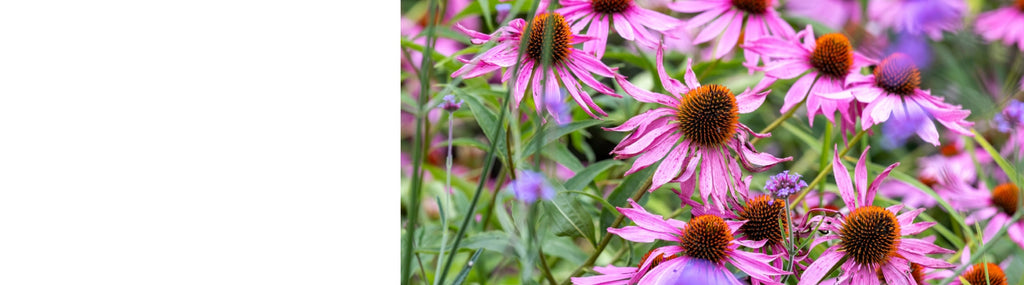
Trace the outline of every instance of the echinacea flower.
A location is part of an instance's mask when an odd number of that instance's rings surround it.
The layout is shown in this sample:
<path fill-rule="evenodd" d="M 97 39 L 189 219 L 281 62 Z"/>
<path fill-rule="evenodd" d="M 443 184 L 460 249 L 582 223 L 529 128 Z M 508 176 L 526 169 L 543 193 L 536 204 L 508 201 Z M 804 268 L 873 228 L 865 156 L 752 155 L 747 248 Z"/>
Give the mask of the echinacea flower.
<path fill-rule="evenodd" d="M 741 284 L 725 265 L 730 265 L 744 272 L 756 281 L 772 283 L 773 277 L 790 274 L 768 263 L 779 258 L 785 253 L 771 255 L 742 251 L 739 246 L 755 248 L 761 247 L 764 242 L 735 239 L 734 235 L 743 222 L 727 221 L 718 216 L 707 214 L 694 217 L 689 223 L 673 219 L 664 220 L 661 216 L 647 212 L 642 206 L 629 199 L 632 208 L 618 208 L 619 212 L 635 222 L 637 226 L 628 226 L 621 228 L 608 228 L 609 232 L 618 235 L 624 239 L 635 242 L 650 243 L 660 240 L 675 243 L 654 249 L 649 255 L 654 256 L 677 256 L 659 264 L 648 272 L 640 279 L 638 284 L 685 284 L 698 281 L 702 284 Z"/>
<path fill-rule="evenodd" d="M 951 285 L 962 285 L 961 278 L 973 285 L 976 284 L 982 284 L 1001 285 L 1008 284 L 1006 275 L 1002 269 L 997 265 L 993 263 L 980 263 L 972 266 L 961 275 L 960 278 L 954 279 Z"/>
<path fill-rule="evenodd" d="M 581 285 L 630 285 L 635 284 L 649 271 L 665 261 L 673 259 L 676 255 L 666 255 L 662 253 L 652 257 L 654 250 L 647 252 L 636 267 L 620 267 L 612 265 L 594 267 L 594 271 L 603 274 L 594 276 L 580 277 L 571 277 L 572 284 Z"/>
<path fill-rule="evenodd" d="M 1007 227 L 1007 233 L 1010 239 L 1024 248 L 1024 220 L 1011 223 L 1013 215 L 1018 211 L 1019 189 L 1014 183 L 1003 183 L 989 191 L 983 182 L 977 189 L 963 183 L 953 189 L 957 191 L 953 194 L 956 198 L 949 201 L 955 208 L 970 210 L 971 213 L 964 220 L 969 226 L 983 221 L 987 223 L 982 233 L 982 241 L 989 242 L 1002 227 Z"/>
<path fill-rule="evenodd" d="M 1020 29 L 1024 24 L 1024 0 L 1017 0 L 1014 5 L 1008 6 L 979 14 L 975 26 L 975 31 L 985 39 L 990 42 L 998 40 L 1009 46 L 1016 44 L 1019 49 L 1024 51 L 1024 33 Z"/>
<path fill-rule="evenodd" d="M 840 241 L 827 249 L 807 268 L 798 284 L 817 284 L 844 256 L 847 260 L 840 265 L 842 273 L 839 277 L 839 283 L 864 284 L 878 284 L 877 272 L 880 270 L 887 284 L 914 284 L 915 280 L 910 274 L 912 262 L 928 268 L 949 268 L 954 266 L 940 259 L 928 257 L 927 254 L 950 253 L 954 252 L 926 241 L 908 237 L 923 232 L 936 223 L 932 222 L 913 223 L 914 218 L 926 209 L 918 209 L 901 214 L 897 214 L 904 206 L 899 204 L 884 208 L 872 205 L 879 185 L 899 163 L 892 164 L 880 173 L 869 186 L 866 162 L 868 149 L 865 149 L 856 166 L 853 182 L 836 149 L 833 160 L 834 174 L 839 192 L 849 211 L 844 217 L 825 217 L 830 221 L 822 225 L 821 229 L 829 231 L 827 235 L 817 238 L 811 247 L 820 242 L 832 240 Z"/>
<path fill-rule="evenodd" d="M 502 82 L 511 84 L 514 105 L 519 107 L 528 86 L 532 86 L 532 91 L 535 107 L 538 113 L 542 112 L 545 94 L 556 95 L 560 87 L 564 87 L 585 112 L 596 119 L 592 109 L 603 116 L 608 116 L 581 87 L 580 81 L 601 93 L 620 98 L 612 89 L 596 80 L 591 73 L 607 77 L 615 77 L 615 72 L 590 54 L 578 51 L 572 46 L 592 39 L 590 37 L 573 34 L 569 25 L 560 14 L 541 13 L 533 17 L 531 30 L 526 32 L 527 24 L 524 19 L 514 19 L 508 25 L 489 35 L 467 29 L 457 24 L 456 28 L 469 36 L 473 44 L 483 44 L 493 39 L 497 41 L 497 45 L 471 60 L 459 59 L 466 64 L 453 73 L 452 77 L 462 76 L 468 78 L 480 76 L 500 69 L 514 66 L 519 63 L 518 71 L 513 68 L 507 68 L 502 77 Z M 550 46 L 551 68 L 544 68 L 542 61 L 545 45 Z M 544 43 L 545 31 L 551 22 L 551 43 Z M 523 40 L 527 41 L 526 50 L 520 51 L 520 45 Z M 513 82 L 512 77 L 515 72 L 519 75 Z M 521 52 L 523 57 L 517 57 Z"/>
<path fill-rule="evenodd" d="M 684 13 L 701 13 L 688 20 L 686 27 L 692 29 L 708 24 L 696 37 L 693 43 L 698 44 L 709 41 L 721 35 L 713 54 L 714 59 L 720 59 L 734 48 L 743 34 L 743 45 L 762 37 L 769 36 L 780 37 L 786 39 L 793 37 L 795 30 L 786 22 L 782 19 L 775 9 L 776 0 L 690 0 L 688 1 L 678 1 L 669 5 L 669 9 Z M 756 54 L 744 53 L 745 61 L 755 63 L 760 59 Z"/>
<path fill-rule="evenodd" d="M 832 29 L 839 30 L 848 22 L 859 23 L 862 17 L 860 5 L 860 1 L 852 0 L 790 0 L 786 2 L 785 11 L 790 14 L 809 18 L 817 21 Z"/>
<path fill-rule="evenodd" d="M 837 110 L 845 123 L 845 129 L 852 130 L 855 113 L 851 115 L 852 96 L 842 100 L 823 100 L 822 95 L 833 93 L 848 92 L 847 81 L 858 75 L 861 68 L 873 64 L 874 60 L 868 58 L 855 51 L 847 37 L 839 33 L 826 34 L 816 39 L 812 28 L 809 24 L 805 29 L 791 39 L 782 39 L 774 37 L 764 37 L 742 46 L 749 52 L 756 53 L 765 58 L 766 64 L 762 67 L 747 65 L 753 70 L 765 71 L 766 76 L 783 79 L 799 78 L 787 92 L 780 112 L 786 112 L 802 101 L 806 101 L 807 114 L 809 123 L 813 123 L 813 117 L 818 114 L 823 114 L 830 122 L 834 122 L 834 115 Z"/>
<path fill-rule="evenodd" d="M 967 11 L 967 3 L 963 0 L 870 0 L 868 7 L 869 20 L 879 24 L 883 28 L 888 28 L 898 32 L 904 32 L 916 35 L 925 34 L 936 40 L 941 39 L 943 31 L 953 32 L 960 28 Z"/>
<path fill-rule="evenodd" d="M 544 200 L 551 200 L 555 195 L 555 191 L 543 174 L 528 170 L 519 170 L 516 179 L 508 184 L 508 189 L 514 194 L 515 198 L 528 204 L 532 204 L 539 199 Z"/>
<path fill-rule="evenodd" d="M 687 63 L 684 84 L 668 76 L 663 64 L 663 50 L 659 48 L 657 55 L 657 68 L 662 84 L 672 96 L 641 90 L 620 75 L 616 79 L 625 92 L 641 102 L 660 104 L 659 108 L 650 110 L 631 118 L 619 126 L 607 130 L 630 133 L 612 151 L 617 159 L 626 159 L 636 156 L 640 156 L 626 173 L 631 174 L 662 160 L 652 179 L 651 191 L 671 181 L 683 183 L 683 191 L 692 190 L 695 183 L 694 174 L 699 164 L 700 192 L 707 208 L 712 204 L 723 210 L 729 193 L 746 196 L 746 188 L 740 178 L 740 169 L 729 150 L 735 152 L 745 168 L 750 171 L 760 172 L 781 162 L 788 161 L 793 157 L 780 159 L 766 153 L 759 153 L 747 140 L 747 136 L 766 137 L 770 135 L 757 134 L 738 121 L 739 114 L 752 112 L 762 104 L 769 91 L 762 91 L 775 80 L 766 77 L 752 89 L 735 96 L 728 88 L 717 84 L 701 85 L 692 69 L 692 63 Z"/>
<path fill-rule="evenodd" d="M 932 119 L 936 120 L 954 133 L 966 136 L 974 136 L 968 129 L 973 123 L 963 120 L 970 115 L 970 110 L 964 110 L 958 105 L 954 105 L 944 102 L 942 98 L 931 95 L 930 90 L 920 90 L 920 72 L 910 58 L 900 53 L 895 53 L 882 60 L 875 68 L 873 74 L 866 75 L 852 74 L 847 80 L 849 91 L 823 95 L 824 97 L 847 101 L 851 96 L 859 101 L 867 104 L 861 116 L 862 129 L 867 130 L 872 126 L 886 121 L 892 116 L 904 118 L 921 115 L 931 118 L 923 122 L 916 130 L 916 134 L 925 141 L 937 146 L 939 142 L 938 132 Z"/>
<path fill-rule="evenodd" d="M 661 34 L 683 23 L 674 17 L 640 7 L 632 0 L 560 0 L 561 7 L 556 12 L 563 15 L 572 26 L 573 33 L 579 34 L 586 27 L 585 34 L 595 39 L 584 43 L 583 50 L 588 53 L 592 53 L 598 58 L 603 57 L 607 43 L 609 25 L 613 26 L 615 31 L 624 39 L 628 41 L 635 41 L 640 44 L 652 48 L 657 47 Z"/>

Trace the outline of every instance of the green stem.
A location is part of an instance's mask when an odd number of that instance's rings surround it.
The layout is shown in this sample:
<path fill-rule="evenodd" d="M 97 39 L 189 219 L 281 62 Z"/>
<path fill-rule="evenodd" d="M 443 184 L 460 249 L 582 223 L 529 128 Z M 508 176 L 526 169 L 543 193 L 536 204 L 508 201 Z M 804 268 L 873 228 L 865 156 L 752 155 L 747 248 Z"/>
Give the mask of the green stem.
<path fill-rule="evenodd" d="M 568 278 L 561 283 L 563 285 L 569 285 L 571 281 L 571 277 L 579 276 L 588 267 L 592 266 L 598 257 L 610 242 L 612 234 L 611 232 L 606 232 L 606 234 L 602 237 L 595 250 L 586 261 L 570 274 L 570 278 Z M 638 188 L 636 193 L 632 197 L 632 201 L 638 201 L 648 192 L 646 188 L 650 187 L 653 177 L 651 177 L 640 187 Z M 625 215 L 619 215 L 609 227 L 612 228 L 617 227 L 621 224 L 625 217 Z"/>
<path fill-rule="evenodd" d="M 497 143 L 501 129 L 504 124 L 511 99 L 511 88 L 508 88 L 501 106 L 498 120 L 494 127 L 493 133 L 492 137 L 497 139 L 492 140 L 489 149 L 481 176 L 472 200 L 463 220 L 458 233 L 452 246 L 452 252 L 457 253 L 461 242 L 471 220 L 485 184 L 486 184 L 486 176 L 490 171 L 494 163 L 495 151 L 497 147 Z M 451 266 L 453 259 L 456 254 L 451 254 L 446 258 L 444 269 L 440 280 L 444 280 Z M 521 58 L 528 42 L 522 41 L 516 58 Z M 515 82 L 515 78 L 518 78 L 519 62 L 514 66 L 513 80 L 509 85 L 514 86 Z M 541 1 L 534 2 L 529 15 L 535 15 Z M 528 20 L 527 31 L 532 27 L 532 17 Z M 512 147 L 507 145 L 507 149 Z M 432 3 L 436 0 L 431 0 Z"/>
<path fill-rule="evenodd" d="M 435 21 L 428 21 L 427 30 L 427 36 L 420 68 L 420 93 L 418 102 L 416 118 L 416 135 L 414 139 L 413 154 L 413 173 L 410 197 L 410 210 L 407 225 L 406 242 L 403 246 L 401 261 L 401 285 L 407 285 L 411 276 L 411 260 L 414 244 L 415 229 L 418 221 L 420 208 L 423 175 L 422 167 L 425 145 L 424 119 L 426 111 L 424 110 L 429 94 L 429 76 L 435 36 Z M 428 16 L 437 11 L 437 0 L 429 0 Z"/>
<path fill-rule="evenodd" d="M 834 165 L 830 163 L 823 169 L 819 173 L 812 182 L 809 183 L 807 187 L 806 186 L 788 207 L 792 210 L 799 202 L 803 200 L 810 190 L 814 188 L 814 184 L 815 185 L 823 181 L 823 180 L 827 174 L 831 173 Z M 861 139 L 866 132 L 866 131 L 860 129 L 850 141 L 849 143 L 839 154 L 840 157 L 844 156 L 851 149 L 853 145 Z"/>
<path fill-rule="evenodd" d="M 972 253 L 971 257 L 967 265 L 974 264 L 988 251 L 997 243 L 992 241 L 983 243 L 980 249 Z M 1009 227 L 1019 221 L 1024 213 L 1024 211 L 1018 211 L 1013 216 L 1006 224 L 1001 227 L 999 231 L 992 236 L 993 238 L 1001 236 L 1005 234 Z M 952 275 L 939 282 L 939 284 L 949 284 L 953 279 L 958 277 L 966 269 L 971 266 L 961 266 L 960 268 L 954 271 Z"/>

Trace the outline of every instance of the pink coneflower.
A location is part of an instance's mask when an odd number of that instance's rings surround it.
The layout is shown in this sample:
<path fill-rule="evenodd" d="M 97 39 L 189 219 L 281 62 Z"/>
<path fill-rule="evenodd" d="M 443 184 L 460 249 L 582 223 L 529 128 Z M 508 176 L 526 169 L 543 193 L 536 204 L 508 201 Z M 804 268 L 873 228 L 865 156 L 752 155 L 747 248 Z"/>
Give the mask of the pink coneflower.
<path fill-rule="evenodd" d="M 744 272 L 756 281 L 773 283 L 773 277 L 790 274 L 768 263 L 779 258 L 785 253 L 770 255 L 741 251 L 740 246 L 755 248 L 761 247 L 765 242 L 734 239 L 734 235 L 743 222 L 728 222 L 719 216 L 706 214 L 695 217 L 688 223 L 673 219 L 664 220 L 661 216 L 650 213 L 630 199 L 631 208 L 618 208 L 619 212 L 635 222 L 637 226 L 628 226 L 621 228 L 608 228 L 608 231 L 630 241 L 637 242 L 650 243 L 660 240 L 676 243 L 654 249 L 649 255 L 656 256 L 677 256 L 661 263 L 649 271 L 640 279 L 638 284 L 686 284 L 690 282 L 700 282 L 704 284 L 741 284 L 725 265 L 729 264 Z"/>
<path fill-rule="evenodd" d="M 519 62 L 518 77 L 511 88 L 515 106 L 520 104 L 528 86 L 532 86 L 536 111 L 541 112 L 543 103 L 543 94 L 559 94 L 559 87 L 564 87 L 585 112 L 596 119 L 592 109 L 603 116 L 608 116 L 582 88 L 579 81 L 601 93 L 621 98 L 610 88 L 597 81 L 590 73 L 594 73 L 606 77 L 615 77 L 615 72 L 590 54 L 578 51 L 572 46 L 592 39 L 586 36 L 574 35 L 571 31 L 569 25 L 561 15 L 556 13 L 551 14 L 543 13 L 534 17 L 531 31 L 525 36 L 527 25 L 524 19 L 515 19 L 491 35 L 481 33 L 456 25 L 457 29 L 470 36 L 472 44 L 482 44 L 493 39 L 497 41 L 497 45 L 471 60 L 459 59 L 466 64 L 451 75 L 453 77 L 462 76 L 469 78 L 489 73 L 504 67 L 513 67 Z M 541 63 L 544 46 L 544 32 L 549 21 L 553 24 L 550 47 L 551 69 L 545 69 Z M 516 68 L 508 68 L 502 76 L 502 82 L 510 82 Z M 520 43 L 527 40 L 527 49 L 522 51 L 523 57 L 516 59 L 519 53 Z"/>
<path fill-rule="evenodd" d="M 865 76 L 858 74 L 853 74 L 846 80 L 850 92 L 841 92 L 824 95 L 825 97 L 842 100 L 848 100 L 851 96 L 868 105 L 863 109 L 862 120 L 862 127 L 865 131 L 875 124 L 885 122 L 891 115 L 906 118 L 919 115 L 924 115 L 934 119 L 955 133 L 967 136 L 974 136 L 967 128 L 971 127 L 973 123 L 963 120 L 970 115 L 970 110 L 964 110 L 958 105 L 953 105 L 943 102 L 942 98 L 931 95 L 930 90 L 920 90 L 920 73 L 911 59 L 902 53 L 894 53 L 883 60 L 875 68 L 873 74 Z M 929 119 L 921 123 L 916 130 L 917 135 L 925 141 L 937 146 L 939 142 L 938 132 L 933 121 Z"/>
<path fill-rule="evenodd" d="M 586 27 L 586 34 L 596 40 L 584 43 L 583 49 L 599 58 L 603 57 L 605 51 L 610 23 L 621 37 L 628 41 L 635 41 L 645 46 L 653 48 L 659 44 L 661 34 L 683 23 L 677 19 L 639 6 L 631 0 L 560 0 L 562 7 L 555 11 L 562 14 L 571 25 L 573 32 L 578 34 Z"/>
<path fill-rule="evenodd" d="M 817 21 L 833 29 L 841 29 L 847 22 L 860 23 L 862 16 L 860 2 L 855 0 L 790 0 L 786 2 L 785 10 L 790 14 L 809 18 Z"/>
<path fill-rule="evenodd" d="M 956 198 L 956 191 L 952 189 L 961 183 L 966 184 L 973 184 L 977 178 L 977 172 L 974 160 L 977 159 L 979 165 L 986 165 L 991 162 L 991 157 L 982 149 L 975 150 L 974 157 L 964 149 L 963 143 L 944 144 L 940 149 L 940 153 L 920 158 L 916 161 L 918 166 L 917 177 L 918 181 L 932 188 L 943 199 L 950 201 Z M 913 209 L 920 208 L 929 208 L 936 205 L 935 199 L 914 186 L 898 180 L 890 180 L 882 183 L 878 192 L 883 196 L 900 201 L 909 208 Z"/>
<path fill-rule="evenodd" d="M 926 34 L 936 40 L 941 39 L 943 31 L 953 32 L 961 28 L 964 17 L 967 11 L 967 3 L 963 0 L 870 0 L 868 8 L 868 13 L 871 21 L 878 23 L 882 28 L 890 28 L 897 32 L 903 32 L 915 35 Z"/>
<path fill-rule="evenodd" d="M 961 278 L 973 285 L 976 284 L 980 284 L 1003 285 L 1008 284 L 1006 275 L 1000 266 L 993 263 L 980 263 L 972 266 L 961 275 L 960 278 L 954 279 L 954 281 L 949 284 L 954 285 L 959 285 L 963 284 Z"/>
<path fill-rule="evenodd" d="M 666 255 L 662 253 L 652 257 L 654 250 L 647 252 L 636 267 L 620 267 L 612 265 L 594 267 L 594 271 L 603 274 L 594 276 L 582 277 L 571 277 L 572 284 L 583 285 L 630 285 L 635 284 L 648 272 L 665 261 L 675 258 L 677 255 Z"/>
<path fill-rule="evenodd" d="M 717 59 L 721 58 L 732 50 L 738 42 L 742 32 L 744 38 L 743 45 L 764 36 L 774 36 L 788 39 L 795 34 L 794 29 L 785 22 L 775 10 L 776 1 L 772 0 L 692 0 L 675 2 L 669 5 L 670 9 L 685 13 L 701 13 L 687 21 L 687 28 L 694 29 L 710 22 L 694 39 L 694 45 L 707 42 L 721 34 L 721 38 L 718 42 L 712 57 Z M 756 63 L 758 59 L 757 55 L 744 53 L 746 62 Z M 746 17 L 746 28 L 742 27 Z"/>
<path fill-rule="evenodd" d="M 947 253 L 955 252 L 920 239 L 914 239 L 906 236 L 919 234 L 932 226 L 934 222 L 913 223 L 914 218 L 926 209 L 919 209 L 897 215 L 903 205 L 899 204 L 885 208 L 872 205 L 879 184 L 898 163 L 892 164 L 878 175 L 872 183 L 868 185 L 866 161 L 868 149 L 864 150 L 855 168 L 854 182 L 850 177 L 836 149 L 833 161 L 834 174 L 839 191 L 850 212 L 843 217 L 830 217 L 825 219 L 832 220 L 822 225 L 821 229 L 830 233 L 814 241 L 840 240 L 826 250 L 805 271 L 799 284 L 817 284 L 832 267 L 846 256 L 846 261 L 839 266 L 843 272 L 839 277 L 839 283 L 850 282 L 857 284 L 878 282 L 877 273 L 880 270 L 887 284 L 916 284 L 912 276 L 908 274 L 912 263 L 931 268 L 949 268 L 954 266 L 940 259 L 927 257 L 926 254 Z"/>
<path fill-rule="evenodd" d="M 831 33 L 815 39 L 812 27 L 808 24 L 807 28 L 791 39 L 782 39 L 774 37 L 764 37 L 742 46 L 749 52 L 756 53 L 764 57 L 768 63 L 761 67 L 747 65 L 754 70 L 764 71 L 767 76 L 783 79 L 799 78 L 787 92 L 780 112 L 786 112 L 805 99 L 809 124 L 813 122 L 813 116 L 823 113 L 830 122 L 834 122 L 834 114 L 838 110 L 848 129 L 853 130 L 853 115 L 850 110 L 854 101 L 852 97 L 841 100 L 823 100 L 822 95 L 840 92 L 847 92 L 846 82 L 858 74 L 861 68 L 872 65 L 875 61 L 855 52 L 847 36 L 837 33 Z"/>
<path fill-rule="evenodd" d="M 1001 8 L 979 14 L 977 20 L 975 27 L 975 31 L 988 41 L 993 41 L 1000 40 L 1007 45 L 1015 45 L 1024 52 L 1024 32 L 1020 29 L 1024 24 L 1024 0 L 1017 0 L 1014 5 Z"/>
<path fill-rule="evenodd" d="M 1015 184 L 1011 183 L 1000 184 L 990 191 L 986 188 L 985 183 L 980 183 L 980 188 L 974 188 L 964 184 L 959 184 L 954 195 L 958 198 L 949 201 L 953 206 L 961 209 L 965 208 L 972 211 L 964 220 L 969 225 L 983 221 L 987 223 L 983 231 L 983 241 L 989 242 L 1002 227 L 1008 226 L 1007 233 L 1011 240 L 1024 248 L 1024 221 L 1019 221 L 1010 225 L 1011 218 L 1018 210 L 1019 190 Z"/>
<path fill-rule="evenodd" d="M 746 196 L 746 186 L 741 187 L 740 170 L 729 149 L 738 154 L 739 159 L 747 170 L 758 172 L 792 158 L 779 159 L 769 154 L 757 152 L 747 141 L 747 136 L 764 137 L 769 135 L 757 134 L 738 121 L 739 113 L 750 113 L 762 104 L 769 91 L 762 91 L 775 80 L 766 78 L 754 87 L 736 96 L 726 87 L 714 84 L 701 86 L 692 69 L 692 63 L 688 63 L 684 84 L 668 76 L 663 65 L 663 49 L 657 51 L 657 67 L 662 84 L 672 96 L 649 92 L 638 88 L 620 75 L 616 79 L 625 92 L 641 102 L 661 104 L 660 108 L 653 109 L 629 119 L 621 125 L 607 130 L 623 132 L 633 131 L 621 141 L 612 152 L 619 159 L 626 159 L 636 156 L 640 156 L 626 173 L 630 174 L 647 167 L 658 161 L 662 161 L 654 175 L 650 192 L 671 181 L 680 182 L 691 187 L 682 187 L 684 192 L 692 189 L 696 167 L 700 166 L 700 191 L 706 207 L 712 204 L 723 210 L 728 193 Z"/>

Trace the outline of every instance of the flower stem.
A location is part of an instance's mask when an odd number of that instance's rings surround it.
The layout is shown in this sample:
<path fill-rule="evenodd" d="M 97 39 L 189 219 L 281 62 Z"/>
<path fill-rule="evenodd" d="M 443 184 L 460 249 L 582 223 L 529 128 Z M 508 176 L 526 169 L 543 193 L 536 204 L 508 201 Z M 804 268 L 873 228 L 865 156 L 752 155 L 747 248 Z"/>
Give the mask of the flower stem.
<path fill-rule="evenodd" d="M 449 234 L 447 213 L 451 210 L 451 196 L 452 190 L 451 183 L 452 167 L 453 129 L 454 113 L 449 112 L 448 117 L 448 141 L 446 163 L 446 184 L 444 196 L 445 196 L 445 204 L 438 207 L 443 210 L 439 211 L 443 214 L 441 218 L 442 226 L 442 233 L 441 244 L 443 245 L 447 244 Z M 438 285 L 441 280 L 439 280 L 441 267 L 439 263 L 435 270 L 435 278 L 433 284 Z M 440 260 L 445 257 L 445 247 L 441 245 L 438 259 Z"/>
<path fill-rule="evenodd" d="M 611 240 L 612 233 L 607 231 L 603 237 L 602 237 L 595 250 L 587 260 L 581 265 L 565 280 L 560 284 L 565 285 L 569 285 L 571 281 L 571 277 L 579 276 L 588 267 L 592 266 L 598 257 L 603 251 Z M 637 188 L 637 192 L 632 197 L 632 201 L 638 201 L 648 192 L 647 190 L 651 185 L 653 177 L 649 177 L 641 187 Z M 612 228 L 617 227 L 621 224 L 625 217 L 625 215 L 619 215 L 609 227 Z"/>
<path fill-rule="evenodd" d="M 407 221 L 406 241 L 403 245 L 401 261 L 401 285 L 407 285 L 411 276 L 411 261 L 414 244 L 415 229 L 418 221 L 420 208 L 423 175 L 422 163 L 425 150 L 425 118 L 427 113 L 424 109 L 430 92 L 429 85 L 432 55 L 435 36 L 435 21 L 428 21 L 427 27 L 427 36 L 421 66 L 422 70 L 419 74 L 421 88 L 418 102 L 416 118 L 416 133 L 413 146 L 413 173 L 410 197 L 409 214 Z M 428 7 L 428 18 L 438 12 L 436 0 L 430 0 Z"/>
<path fill-rule="evenodd" d="M 814 186 L 820 182 L 822 182 L 826 175 L 830 173 L 833 169 L 833 164 L 829 163 L 824 169 L 822 169 L 812 182 L 808 183 L 808 186 L 801 190 L 800 193 L 789 206 L 789 209 L 793 209 L 799 202 L 803 200 L 809 191 L 814 188 Z M 841 151 L 840 150 L 839 156 L 841 157 L 848 153 L 854 144 L 858 142 L 864 135 L 866 131 L 860 129 L 855 135 L 849 142 L 847 146 Z M 823 149 L 822 152 L 827 151 Z"/>

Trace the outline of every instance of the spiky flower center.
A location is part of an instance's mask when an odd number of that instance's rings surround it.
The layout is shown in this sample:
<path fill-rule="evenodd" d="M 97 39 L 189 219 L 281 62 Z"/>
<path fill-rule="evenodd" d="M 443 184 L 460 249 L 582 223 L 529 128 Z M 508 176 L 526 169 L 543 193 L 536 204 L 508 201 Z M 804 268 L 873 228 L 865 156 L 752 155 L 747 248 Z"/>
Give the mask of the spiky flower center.
<path fill-rule="evenodd" d="M 591 6 L 595 12 L 606 14 L 613 14 L 620 13 L 624 11 L 629 8 L 633 1 L 631 0 L 592 0 Z"/>
<path fill-rule="evenodd" d="M 786 226 L 786 218 L 784 208 L 786 203 L 781 199 L 773 199 L 767 195 L 762 195 L 751 200 L 747 203 L 739 214 L 742 219 L 748 221 L 740 227 L 740 231 L 749 239 L 754 241 L 767 240 L 766 246 L 782 243 L 784 226 Z"/>
<path fill-rule="evenodd" d="M 573 36 L 571 32 L 570 27 L 562 15 L 555 13 L 544 13 L 534 17 L 532 23 L 532 27 L 529 33 L 527 49 L 527 55 L 532 59 L 538 61 L 542 60 L 544 50 L 546 45 L 549 45 L 551 56 L 550 58 L 553 63 L 559 63 L 566 59 L 569 55 Z M 551 25 L 551 43 L 545 42 L 545 31 L 547 31 L 549 22 Z"/>
<path fill-rule="evenodd" d="M 842 249 L 859 264 L 879 264 L 884 262 L 896 253 L 900 235 L 900 225 L 893 213 L 883 208 L 876 206 L 865 206 L 857 209 L 847 216 L 840 232 Z"/>
<path fill-rule="evenodd" d="M 651 264 L 648 269 L 649 271 L 664 262 L 672 259 L 678 256 L 673 255 L 665 256 L 663 253 L 656 256 L 650 256 L 654 251 L 653 249 L 644 255 L 637 267 L 637 272 L 641 269 L 646 261 L 650 259 L 651 260 Z"/>
<path fill-rule="evenodd" d="M 971 284 L 1007 285 L 1007 282 L 1005 274 L 1001 268 L 995 264 L 991 263 L 986 263 L 982 264 L 975 264 L 960 277 L 967 280 Z M 987 279 L 986 276 L 986 270 L 987 272 Z"/>
<path fill-rule="evenodd" d="M 910 274 L 913 279 L 914 277 L 915 283 L 913 284 L 927 284 L 924 280 L 924 267 L 919 264 L 915 263 L 910 263 L 911 270 Z M 880 281 L 885 281 L 885 279 L 881 267 L 877 267 L 876 272 L 877 276 Z"/>
<path fill-rule="evenodd" d="M 699 145 L 712 147 L 725 144 L 735 134 L 738 121 L 738 108 L 735 97 L 728 88 L 720 85 L 710 84 L 691 89 L 683 99 L 678 108 L 677 115 L 682 132 Z"/>
<path fill-rule="evenodd" d="M 765 13 L 767 9 L 771 0 L 732 0 L 733 6 L 743 11 L 754 14 L 760 14 Z"/>
<path fill-rule="evenodd" d="M 852 46 L 848 38 L 841 34 L 835 33 L 829 33 L 817 39 L 815 48 L 811 54 L 811 65 L 821 72 L 834 78 L 843 78 L 848 74 L 853 64 L 853 51 Z"/>
<path fill-rule="evenodd" d="M 1016 6 L 1020 11 L 1024 11 L 1024 0 L 1017 0 L 1016 2 Z"/>
<path fill-rule="evenodd" d="M 954 144 L 946 144 L 940 148 L 940 152 L 943 156 L 950 157 L 954 156 L 960 153 L 960 152 L 956 145 Z"/>
<path fill-rule="evenodd" d="M 1000 185 L 993 189 L 992 196 L 992 203 L 998 207 L 1004 212 L 1009 215 L 1013 215 L 1017 211 L 1018 203 L 1018 189 L 1013 183 L 1006 183 Z"/>
<path fill-rule="evenodd" d="M 684 254 L 691 257 L 719 263 L 727 257 L 726 252 L 728 245 L 733 239 L 730 229 L 723 219 L 714 215 L 703 215 L 692 219 L 688 225 L 683 229 L 680 241 L 681 245 L 685 250 Z"/>
<path fill-rule="evenodd" d="M 877 65 L 874 71 L 876 85 L 887 92 L 904 96 L 912 94 L 920 85 L 920 73 L 913 60 L 904 54 L 898 53 L 894 53 Z"/>

